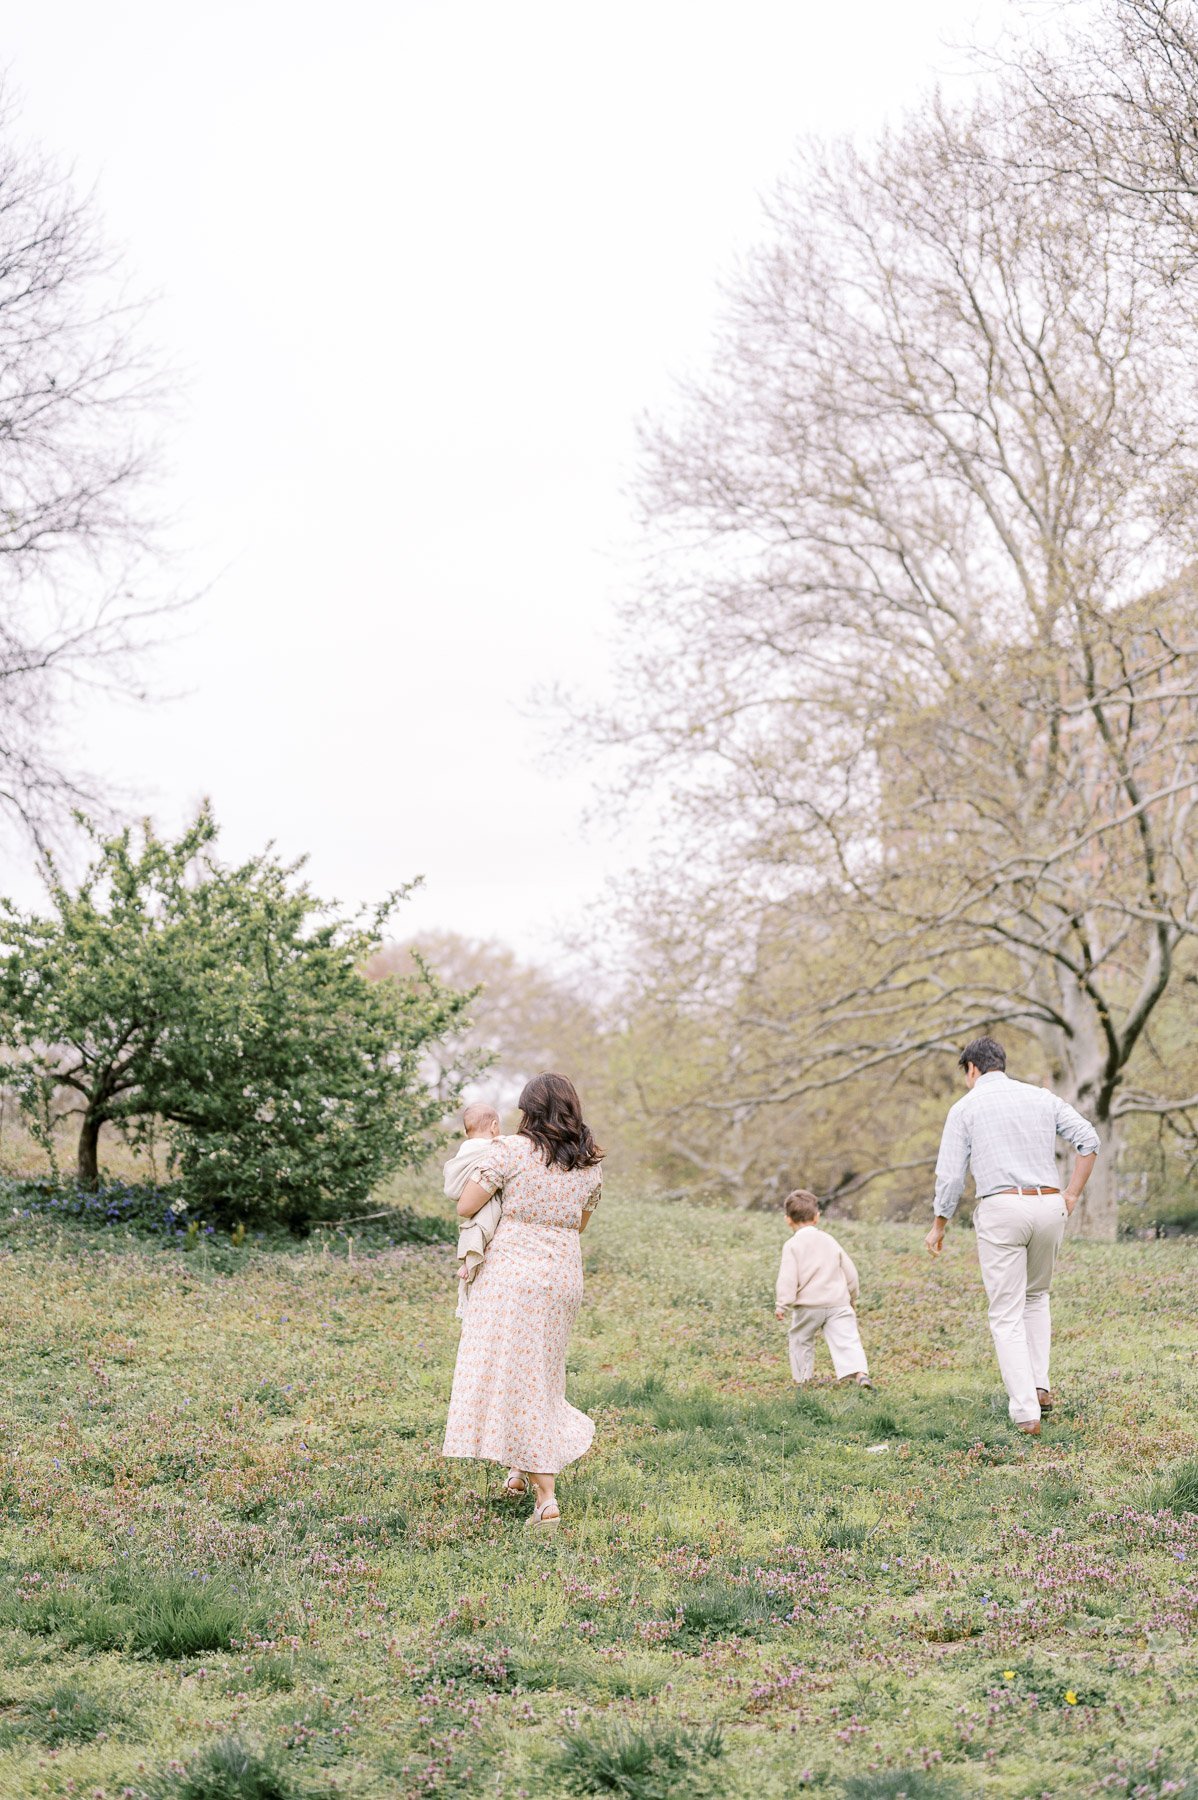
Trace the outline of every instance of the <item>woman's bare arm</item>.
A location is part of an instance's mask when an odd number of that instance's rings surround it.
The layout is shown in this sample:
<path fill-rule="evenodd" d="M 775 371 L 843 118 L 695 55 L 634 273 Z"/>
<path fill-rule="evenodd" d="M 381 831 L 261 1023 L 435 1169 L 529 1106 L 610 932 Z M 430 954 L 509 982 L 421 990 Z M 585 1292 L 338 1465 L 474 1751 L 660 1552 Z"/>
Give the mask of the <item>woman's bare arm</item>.
<path fill-rule="evenodd" d="M 584 1204 L 579 1230 L 580 1234 L 586 1230 L 594 1211 L 598 1206 L 602 1191 L 601 1184 L 594 1189 L 589 1197 L 588 1202 Z"/>
<path fill-rule="evenodd" d="M 466 1182 L 456 1208 L 458 1215 L 463 1218 L 473 1217 L 492 1197 L 492 1192 L 473 1179 Z"/>

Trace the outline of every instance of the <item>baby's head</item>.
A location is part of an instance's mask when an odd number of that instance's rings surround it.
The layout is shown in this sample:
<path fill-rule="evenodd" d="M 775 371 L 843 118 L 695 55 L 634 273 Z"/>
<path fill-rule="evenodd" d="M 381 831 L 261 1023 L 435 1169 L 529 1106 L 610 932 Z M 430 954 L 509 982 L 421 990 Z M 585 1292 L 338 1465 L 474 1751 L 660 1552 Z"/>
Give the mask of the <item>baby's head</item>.
<path fill-rule="evenodd" d="M 801 1226 L 818 1224 L 820 1216 L 819 1203 L 815 1195 L 806 1190 L 795 1190 L 788 1195 L 784 1202 L 784 1209 L 787 1220 L 792 1230 Z"/>
<path fill-rule="evenodd" d="M 463 1125 L 467 1138 L 493 1138 L 500 1135 L 500 1119 L 495 1109 L 487 1103 L 475 1102 L 465 1108 L 463 1116 Z"/>

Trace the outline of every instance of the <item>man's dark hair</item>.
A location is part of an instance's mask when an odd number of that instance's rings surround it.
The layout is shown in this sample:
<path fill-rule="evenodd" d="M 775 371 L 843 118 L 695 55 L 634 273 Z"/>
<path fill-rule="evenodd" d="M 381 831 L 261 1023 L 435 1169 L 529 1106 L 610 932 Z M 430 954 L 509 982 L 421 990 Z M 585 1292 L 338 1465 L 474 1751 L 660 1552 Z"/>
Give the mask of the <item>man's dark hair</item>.
<path fill-rule="evenodd" d="M 964 1072 L 971 1064 L 982 1074 L 993 1071 L 1006 1071 L 1006 1055 L 1000 1044 L 990 1036 L 981 1036 L 968 1043 L 960 1053 L 958 1065 Z"/>

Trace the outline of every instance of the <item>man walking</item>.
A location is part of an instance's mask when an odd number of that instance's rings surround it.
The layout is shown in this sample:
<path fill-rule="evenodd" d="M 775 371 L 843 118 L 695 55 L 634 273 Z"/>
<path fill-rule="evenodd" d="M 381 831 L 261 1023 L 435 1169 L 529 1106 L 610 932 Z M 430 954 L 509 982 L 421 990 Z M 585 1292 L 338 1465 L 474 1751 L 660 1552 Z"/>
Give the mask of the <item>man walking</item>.
<path fill-rule="evenodd" d="M 983 1281 L 989 1304 L 989 1322 L 1014 1425 L 1026 1434 L 1040 1435 L 1040 1417 L 1054 1405 L 1049 1385 L 1050 1323 L 1049 1288 L 1066 1220 L 1076 1206 L 1097 1158 L 1098 1132 L 1075 1109 L 1049 1091 L 1007 1078 L 1005 1052 L 993 1038 L 982 1036 L 969 1043 L 958 1058 L 969 1091 L 949 1110 L 936 1165 L 935 1220 L 925 1242 L 933 1257 L 942 1251 L 946 1226 L 960 1199 L 967 1173 L 972 1167 L 977 1196 L 973 1220 Z M 1054 1146 L 1058 1136 L 1072 1144 L 1077 1154 L 1067 1188 L 1059 1190 Z"/>

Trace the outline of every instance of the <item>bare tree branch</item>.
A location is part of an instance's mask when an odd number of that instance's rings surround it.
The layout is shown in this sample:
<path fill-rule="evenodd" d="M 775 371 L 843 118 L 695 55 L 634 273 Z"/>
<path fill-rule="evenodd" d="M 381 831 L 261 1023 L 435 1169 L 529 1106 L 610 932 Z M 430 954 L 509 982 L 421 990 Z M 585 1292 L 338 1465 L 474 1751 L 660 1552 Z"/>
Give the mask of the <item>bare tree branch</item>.
<path fill-rule="evenodd" d="M 0 812 L 40 846 L 76 806 L 96 811 L 103 804 L 92 780 L 74 767 L 57 725 L 62 698 L 72 685 L 110 685 L 136 693 L 137 662 L 177 609 L 177 599 L 161 589 L 162 567 L 148 496 L 157 458 L 152 431 L 165 395 L 162 378 L 138 342 L 144 312 L 121 292 L 118 266 L 101 241 L 90 201 L 76 198 L 67 180 L 37 152 L 19 145 L 14 110 L 0 89 Z"/>

